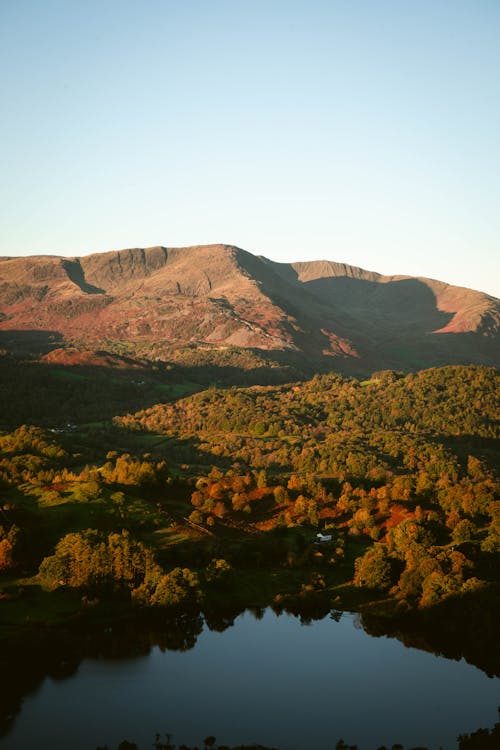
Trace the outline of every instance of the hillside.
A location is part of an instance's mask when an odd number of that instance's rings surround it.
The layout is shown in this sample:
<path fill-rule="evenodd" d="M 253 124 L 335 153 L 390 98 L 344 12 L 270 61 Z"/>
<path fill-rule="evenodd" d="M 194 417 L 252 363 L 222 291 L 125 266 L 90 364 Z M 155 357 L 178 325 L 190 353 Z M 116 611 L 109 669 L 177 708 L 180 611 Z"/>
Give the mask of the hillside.
<path fill-rule="evenodd" d="M 232 348 L 254 350 L 265 358 L 287 363 L 307 362 L 309 369 L 330 369 L 362 374 L 380 368 L 411 369 L 446 364 L 482 364 L 500 366 L 500 302 L 483 293 L 424 278 L 385 276 L 348 265 L 326 261 L 285 264 L 258 257 L 233 246 L 213 245 L 183 248 L 137 248 L 73 258 L 38 256 L 0 259 L 0 346 L 9 351 L 21 350 L 42 353 L 68 347 L 86 352 L 101 350 L 135 358 L 168 360 L 185 347 L 197 350 L 201 358 Z"/>

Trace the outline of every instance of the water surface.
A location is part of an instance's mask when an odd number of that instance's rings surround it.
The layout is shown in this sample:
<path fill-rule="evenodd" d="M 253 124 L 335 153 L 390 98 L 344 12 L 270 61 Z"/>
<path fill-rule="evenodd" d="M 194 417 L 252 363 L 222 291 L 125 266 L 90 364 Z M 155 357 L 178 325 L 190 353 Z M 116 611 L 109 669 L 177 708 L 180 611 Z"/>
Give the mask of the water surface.
<path fill-rule="evenodd" d="M 75 674 L 64 680 L 46 678 L 35 692 L 27 697 L 9 733 L 0 740 L 0 749 L 21 750 L 31 747 L 80 750 L 94 750 L 98 744 L 114 748 L 124 738 L 137 742 L 142 750 L 150 748 L 155 732 L 170 732 L 175 742 L 202 745 L 202 738 L 212 733 L 222 745 L 256 742 L 286 750 L 332 750 L 340 737 L 364 750 L 400 743 L 407 747 L 422 746 L 455 750 L 457 735 L 494 725 L 500 700 L 499 682 L 462 660 L 458 662 L 406 647 L 396 639 L 370 637 L 357 624 L 357 617 L 345 613 L 337 623 L 331 616 L 304 627 L 297 618 L 284 614 L 278 617 L 269 609 L 260 620 L 248 612 L 236 618 L 234 626 L 218 633 L 204 628 L 193 649 L 186 651 L 163 651 L 156 646 L 145 656 L 115 659 L 84 659 Z"/>

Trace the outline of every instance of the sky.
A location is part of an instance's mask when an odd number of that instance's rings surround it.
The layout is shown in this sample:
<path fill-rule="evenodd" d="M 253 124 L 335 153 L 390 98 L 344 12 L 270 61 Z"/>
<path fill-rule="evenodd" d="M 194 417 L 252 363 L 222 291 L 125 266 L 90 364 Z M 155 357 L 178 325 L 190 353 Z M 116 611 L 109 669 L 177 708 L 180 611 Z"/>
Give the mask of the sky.
<path fill-rule="evenodd" d="M 500 295 L 500 0 L 4 0 L 0 2 L 0 255 L 53 254 L 71 256 L 120 248 L 228 243 L 281 262 L 327 258 L 383 273 L 426 276 Z"/>

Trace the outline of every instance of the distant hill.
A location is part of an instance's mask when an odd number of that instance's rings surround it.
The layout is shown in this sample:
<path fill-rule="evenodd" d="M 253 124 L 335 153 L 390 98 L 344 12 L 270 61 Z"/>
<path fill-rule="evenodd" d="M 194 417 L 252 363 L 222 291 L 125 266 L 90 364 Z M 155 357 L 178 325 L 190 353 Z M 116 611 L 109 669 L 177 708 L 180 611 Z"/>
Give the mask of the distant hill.
<path fill-rule="evenodd" d="M 39 256 L 0 259 L 0 348 L 9 351 L 31 351 L 45 354 L 56 349 L 68 349 L 68 365 L 98 351 L 147 360 L 168 359 L 187 346 L 201 358 L 233 348 L 248 349 L 279 362 L 302 363 L 309 369 L 330 369 L 362 374 L 377 369 L 412 370 L 447 364 L 473 364 L 500 365 L 500 301 L 483 293 L 425 278 L 388 276 L 331 261 L 277 263 L 232 246 L 213 245 L 181 248 L 137 248 L 70 258 Z M 96 364 L 113 364 L 113 357 L 98 354 Z M 63 351 L 54 355 L 61 364 L 66 359 Z"/>

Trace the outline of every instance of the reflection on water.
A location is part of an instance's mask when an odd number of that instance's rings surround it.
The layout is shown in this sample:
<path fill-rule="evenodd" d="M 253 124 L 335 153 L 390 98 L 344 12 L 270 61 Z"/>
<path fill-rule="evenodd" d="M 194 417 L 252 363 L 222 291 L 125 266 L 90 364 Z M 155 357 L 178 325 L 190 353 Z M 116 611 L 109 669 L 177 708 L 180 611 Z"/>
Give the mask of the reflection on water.
<path fill-rule="evenodd" d="M 206 613 L 205 623 L 199 614 L 141 624 L 137 622 L 60 638 L 48 648 L 48 640 L 33 642 L 12 660 L 4 660 L 4 687 L 8 687 L 2 700 L 4 732 L 0 747 L 16 750 L 32 747 L 90 750 L 105 743 L 114 748 L 126 736 L 147 749 L 155 732 L 171 732 L 178 741 L 196 744 L 209 733 L 228 744 L 258 742 L 285 750 L 331 750 L 340 737 L 364 750 L 400 742 L 409 747 L 417 745 L 455 750 L 457 736 L 494 723 L 499 699 L 498 682 L 463 660 L 453 661 L 405 646 L 395 638 L 368 638 L 364 628 L 381 637 L 381 621 L 330 611 L 319 620 L 302 612 L 302 620 L 284 613 L 279 617 L 269 609 L 244 612 Z"/>

